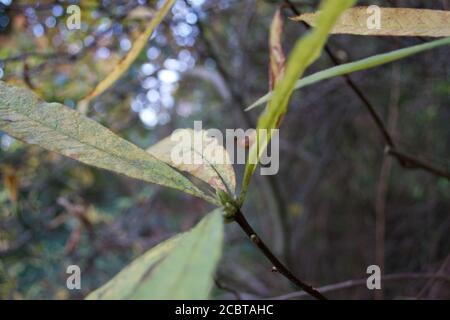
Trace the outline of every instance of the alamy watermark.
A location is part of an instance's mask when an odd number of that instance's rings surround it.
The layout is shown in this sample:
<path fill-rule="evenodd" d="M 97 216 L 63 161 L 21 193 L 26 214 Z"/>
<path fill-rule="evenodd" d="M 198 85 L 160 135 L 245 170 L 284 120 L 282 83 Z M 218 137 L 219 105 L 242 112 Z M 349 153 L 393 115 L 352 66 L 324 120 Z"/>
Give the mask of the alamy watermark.
<path fill-rule="evenodd" d="M 69 275 L 66 280 L 66 285 L 67 289 L 72 290 L 81 290 L 81 268 L 77 265 L 69 265 L 66 270 L 66 273 Z M 377 265 L 369 265 L 366 270 L 366 273 L 369 275 L 366 281 L 366 285 L 367 289 L 372 290 L 381 290 L 381 268 Z"/>
<path fill-rule="evenodd" d="M 381 268 L 377 265 L 370 265 L 369 267 L 368 265 L 366 272 L 371 275 L 367 278 L 366 283 L 366 285 L 369 290 L 375 290 L 373 289 L 380 290 L 381 288 Z"/>
<path fill-rule="evenodd" d="M 175 164 L 193 165 L 238 164 L 245 164 L 248 162 L 252 164 L 257 164 L 259 160 L 255 157 L 247 157 L 247 152 L 255 141 L 257 136 L 261 139 L 268 139 L 270 134 L 270 140 L 267 147 L 259 151 L 260 157 L 259 162 L 261 165 L 260 171 L 261 175 L 275 175 L 279 169 L 279 133 L 278 129 L 270 129 L 272 130 L 259 129 L 258 133 L 255 129 L 226 129 L 224 134 L 218 129 L 214 128 L 203 130 L 202 121 L 194 121 L 194 130 L 188 129 L 178 129 L 173 132 L 169 139 L 173 142 L 170 152 L 171 161 Z"/>
<path fill-rule="evenodd" d="M 70 30 L 77 30 L 81 29 L 81 10 L 79 6 L 77 5 L 71 5 L 67 7 L 66 12 L 68 16 L 66 20 L 66 27 Z"/>
<path fill-rule="evenodd" d="M 66 270 L 66 273 L 70 275 L 66 278 L 66 285 L 67 289 L 72 290 L 80 290 L 81 288 L 81 270 L 79 266 L 77 265 L 69 265 Z"/>
<path fill-rule="evenodd" d="M 366 11 L 369 16 L 366 21 L 366 25 L 369 30 L 380 30 L 381 28 L 381 8 L 376 5 L 372 5 L 367 7 Z"/>

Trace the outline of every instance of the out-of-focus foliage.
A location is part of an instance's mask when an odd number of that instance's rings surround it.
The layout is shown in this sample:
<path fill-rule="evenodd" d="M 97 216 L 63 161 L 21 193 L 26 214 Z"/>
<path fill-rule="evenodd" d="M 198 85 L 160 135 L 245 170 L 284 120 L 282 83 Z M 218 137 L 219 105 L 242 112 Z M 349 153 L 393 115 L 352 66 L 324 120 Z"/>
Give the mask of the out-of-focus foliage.
<path fill-rule="evenodd" d="M 114 84 L 129 68 L 139 55 L 147 43 L 148 40 L 156 28 L 161 22 L 176 0 L 168 0 L 163 3 L 160 9 L 156 12 L 154 14 L 145 30 L 137 38 L 123 59 L 116 64 L 113 70 L 110 71 L 105 78 L 98 83 L 93 91 L 80 101 L 80 105 L 78 109 L 84 113 L 87 112 L 86 108 L 87 108 L 90 100 L 101 94 Z"/>
<path fill-rule="evenodd" d="M 81 298 L 108 281 L 132 260 L 176 233 L 191 229 L 212 208 L 205 201 L 174 191 L 83 165 L 37 147 L 30 147 L 0 132 L 0 298 Z M 360 102 L 341 79 L 337 78 L 302 89 L 301 95 L 294 92 L 281 134 L 281 170 L 273 180 L 279 191 L 279 195 L 273 194 L 269 178 L 254 176 L 256 189 L 250 189 L 244 209 L 255 228 L 277 253 L 283 253 L 288 241 L 290 247 L 285 257 L 294 272 L 316 286 L 366 276 L 366 267 L 374 262 L 375 238 L 375 197 L 383 155 L 383 141 Z M 111 90 L 93 100 L 89 116 L 139 147 L 146 148 L 167 136 L 176 128 L 192 127 L 192 121 L 202 119 L 205 127 L 230 128 L 250 126 L 239 111 L 267 92 L 269 55 L 268 36 L 270 23 L 280 1 L 188 0 L 192 7 L 177 0 L 164 23 L 159 26 L 136 61 Z M 67 30 L 64 2 L 2 1 L 0 5 L 0 77 L 3 81 L 30 88 L 49 101 L 57 101 L 71 107 L 94 88 L 129 51 L 148 21 L 148 8 L 155 8 L 155 1 L 82 1 L 82 30 Z M 386 121 L 397 106 L 399 115 L 394 135 L 403 148 L 445 168 L 449 168 L 449 57 L 447 45 L 397 63 L 352 75 Z M 406 170 L 393 161 L 386 200 L 385 273 L 415 272 L 428 273 L 436 271 L 450 252 L 450 182 L 420 170 Z M 292 291 L 292 287 L 275 273 L 237 228 L 230 225 L 225 240 L 228 245 L 216 279 L 240 293 L 242 297 L 267 297 Z M 369 38 L 333 36 L 328 44 L 341 62 L 350 62 L 382 52 L 392 51 L 421 43 L 423 38 Z M 423 280 L 385 283 L 385 298 L 417 297 L 428 282 Z M 286 6 L 282 11 L 285 18 L 283 41 L 286 53 L 305 30 L 299 23 L 289 20 L 294 15 Z M 66 290 L 66 266 L 78 264 L 82 271 L 82 290 Z M 329 293 L 329 297 L 370 298 L 374 295 L 363 286 Z M 401 3 L 409 7 L 445 10 L 445 1 L 408 0 Z M 420 297 L 448 297 L 448 283 L 435 282 Z M 292 0 L 300 12 L 314 12 L 317 1 Z M 311 73 L 333 66 L 324 54 L 311 69 Z M 216 286 L 212 297 L 235 298 L 233 294 Z M 243 167 L 236 166 L 238 181 L 242 178 Z M 359 5 L 370 5 L 375 1 L 358 1 Z M 257 112 L 248 115 L 255 124 Z M 387 0 L 378 3 L 387 6 Z"/>

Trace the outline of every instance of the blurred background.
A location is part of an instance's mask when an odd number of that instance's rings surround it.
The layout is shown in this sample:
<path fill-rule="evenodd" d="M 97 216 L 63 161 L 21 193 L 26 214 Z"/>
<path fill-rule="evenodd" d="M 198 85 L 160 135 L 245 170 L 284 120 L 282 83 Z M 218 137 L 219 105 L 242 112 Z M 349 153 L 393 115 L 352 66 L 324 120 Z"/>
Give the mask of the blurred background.
<path fill-rule="evenodd" d="M 385 277 L 382 291 L 369 291 L 364 281 L 328 287 L 327 297 L 341 299 L 450 298 L 450 180 L 426 171 L 403 166 L 394 158 L 384 155 L 385 142 L 362 101 L 343 78 L 334 78 L 295 92 L 280 131 L 280 172 L 275 176 L 254 176 L 243 212 L 265 241 L 301 279 L 317 287 L 366 278 L 368 265 L 379 264 Z M 0 131 L 0 299 L 80 299 L 107 281 L 133 259 L 169 236 L 192 227 L 212 207 L 205 202 L 178 192 L 87 166 L 37 147 L 23 144 Z M 287 53 L 307 28 L 287 18 L 295 15 L 293 7 L 284 1 L 266 0 L 179 0 L 151 38 L 136 62 L 116 84 L 92 103 L 89 116 L 123 137 L 144 148 L 167 136 L 176 128 L 193 127 L 193 120 L 203 120 L 203 128 L 252 128 L 261 110 L 242 111 L 268 90 L 268 32 L 274 11 L 282 4 L 285 21 L 283 44 Z M 145 0 L 61 1 L 22 1 L 0 0 L 0 79 L 38 92 L 48 101 L 56 101 L 72 107 L 98 83 L 127 52 L 154 12 L 158 2 Z M 450 48 L 441 47 L 398 62 L 352 75 L 353 81 L 382 117 L 402 150 L 448 172 L 450 168 Z M 268 298 L 296 291 L 283 277 L 271 271 L 271 266 L 236 225 L 226 225 L 226 242 L 212 297 L 225 299 Z M 429 41 L 422 38 L 367 37 L 335 35 L 329 39 L 329 49 L 340 63 Z M 395 1 L 358 1 L 360 5 L 375 5 L 450 10 L 450 1 L 401 0 Z M 66 267 L 73 263 L 82 269 L 82 290 L 66 289 Z M 81 30 L 68 30 L 66 7 L 75 3 L 81 7 Z M 314 11 L 319 1 L 291 0 L 298 12 Z M 323 54 L 307 73 L 334 66 L 328 55 Z M 244 166 L 234 166 L 240 182 Z"/>

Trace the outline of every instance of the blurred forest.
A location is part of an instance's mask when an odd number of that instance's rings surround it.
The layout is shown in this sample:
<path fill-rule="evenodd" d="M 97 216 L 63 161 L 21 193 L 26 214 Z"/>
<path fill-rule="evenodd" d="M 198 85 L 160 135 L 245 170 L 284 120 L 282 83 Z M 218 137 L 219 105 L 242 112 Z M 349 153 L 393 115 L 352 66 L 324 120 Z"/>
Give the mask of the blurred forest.
<path fill-rule="evenodd" d="M 396 144 L 404 151 L 445 172 L 450 171 L 450 50 L 448 45 L 384 66 L 351 75 L 351 84 L 340 76 L 295 92 L 280 131 L 280 172 L 275 176 L 255 176 L 244 211 L 260 235 L 300 278 L 317 287 L 330 286 L 324 293 L 335 299 L 409 298 L 413 299 L 450 298 L 450 182 L 447 176 L 419 168 L 384 153 L 386 142 L 362 100 L 367 99 L 385 122 Z M 107 281 L 133 259 L 169 236 L 192 227 L 211 207 L 208 203 L 177 191 L 150 184 L 84 165 L 36 146 L 29 146 L 0 132 L 0 299 L 80 299 Z M 193 128 L 193 120 L 202 120 L 204 128 L 253 128 L 260 110 L 242 111 L 268 90 L 268 33 L 273 14 L 281 4 L 284 17 L 283 45 L 287 54 L 297 38 L 307 32 L 305 26 L 287 18 L 302 12 L 314 11 L 319 1 L 231 0 L 179 0 L 149 41 L 144 51 L 124 76 L 104 94 L 94 100 L 87 115 L 144 149 L 167 136 L 176 128 Z M 33 89 L 48 101 L 56 101 L 72 107 L 96 85 L 127 52 L 155 7 L 155 1 L 140 0 L 69 1 L 81 7 L 81 30 L 67 30 L 66 23 L 68 2 L 51 0 L 31 1 L 0 0 L 0 80 Z M 267 298 L 294 292 L 296 288 L 278 274 L 235 224 L 226 225 L 225 249 L 217 274 L 213 297 L 226 299 Z M 421 43 L 429 39 L 413 37 L 368 37 L 332 35 L 327 47 L 334 60 L 342 63 Z M 358 5 L 375 5 L 450 10 L 450 0 L 409 0 L 381 1 L 359 1 Z M 379 264 L 385 277 L 382 291 L 371 291 L 366 288 L 367 266 Z M 82 271 L 82 290 L 66 290 L 66 267 L 73 264 L 79 265 Z M 308 74 L 334 65 L 325 51 L 318 62 L 308 69 Z M 235 170 L 240 181 L 244 166 L 236 165 Z M 361 279 L 346 285 L 333 284 Z M 288 298 L 306 298 L 300 294 Z"/>

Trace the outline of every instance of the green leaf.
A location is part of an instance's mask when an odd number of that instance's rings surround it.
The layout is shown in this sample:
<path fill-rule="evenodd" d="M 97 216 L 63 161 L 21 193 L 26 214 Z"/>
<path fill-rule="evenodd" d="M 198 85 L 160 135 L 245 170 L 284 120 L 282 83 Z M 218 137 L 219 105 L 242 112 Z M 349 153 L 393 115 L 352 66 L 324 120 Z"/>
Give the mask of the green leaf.
<path fill-rule="evenodd" d="M 269 50 L 270 54 L 269 61 L 270 59 L 269 70 L 269 89 L 272 91 L 275 85 L 283 76 L 285 68 L 285 62 L 286 60 L 281 41 L 283 28 L 283 19 L 280 8 L 278 8 L 273 17 L 270 29 L 269 38 Z"/>
<path fill-rule="evenodd" d="M 234 195 L 236 184 L 235 173 L 228 154 L 225 148 L 220 144 L 216 138 L 208 136 L 207 131 L 203 130 L 199 131 L 195 131 L 191 129 L 177 129 L 172 135 L 161 140 L 159 142 L 147 149 L 147 151 L 157 158 L 182 171 L 187 172 L 205 182 L 216 190 L 219 189 Z M 174 155 L 180 160 L 185 159 L 185 161 L 173 161 Z"/>
<path fill-rule="evenodd" d="M 165 163 L 157 159 L 133 144 L 121 138 L 100 124 L 65 106 L 57 103 L 48 103 L 41 100 L 27 89 L 14 87 L 0 81 L 0 129 L 13 137 L 31 144 L 36 144 L 42 147 L 90 165 L 109 170 L 138 179 L 177 189 L 202 198 L 216 205 L 218 201 L 206 195 L 191 183 L 188 179 Z"/>
<path fill-rule="evenodd" d="M 256 141 L 250 149 L 248 161 L 245 169 L 240 200 L 242 202 L 245 197 L 251 177 L 255 170 L 259 159 L 271 138 L 274 129 L 279 125 L 282 117 L 287 110 L 289 100 L 294 88 L 296 80 L 301 77 L 307 67 L 313 63 L 319 56 L 331 30 L 342 12 L 354 4 L 355 0 L 323 0 L 321 3 L 321 12 L 316 27 L 304 37 L 297 41 L 288 60 L 283 78 L 276 84 L 272 99 L 263 113 L 258 120 L 257 129 Z"/>
<path fill-rule="evenodd" d="M 86 299 L 207 299 L 213 283 L 213 275 L 221 255 L 223 236 L 223 217 L 219 208 L 204 217 L 191 231 L 171 238 L 151 249 L 131 263 L 106 284 L 88 295 Z"/>
<path fill-rule="evenodd" d="M 144 32 L 140 34 L 127 54 L 112 70 L 103 80 L 98 83 L 94 90 L 79 102 L 78 108 L 80 112 L 85 113 L 90 100 L 100 95 L 115 83 L 129 68 L 139 55 L 144 48 L 153 32 L 161 22 L 176 0 L 166 0 L 150 21 Z"/>
<path fill-rule="evenodd" d="M 450 37 L 448 38 L 440 39 L 417 45 L 397 50 L 382 54 L 375 55 L 370 57 L 353 62 L 344 64 L 334 67 L 315 73 L 297 81 L 294 88 L 296 90 L 324 80 L 372 68 L 379 66 L 411 56 L 418 53 L 438 47 L 450 44 Z M 260 98 L 247 108 L 246 107 L 246 112 L 269 101 L 274 93 L 270 92 Z"/>

